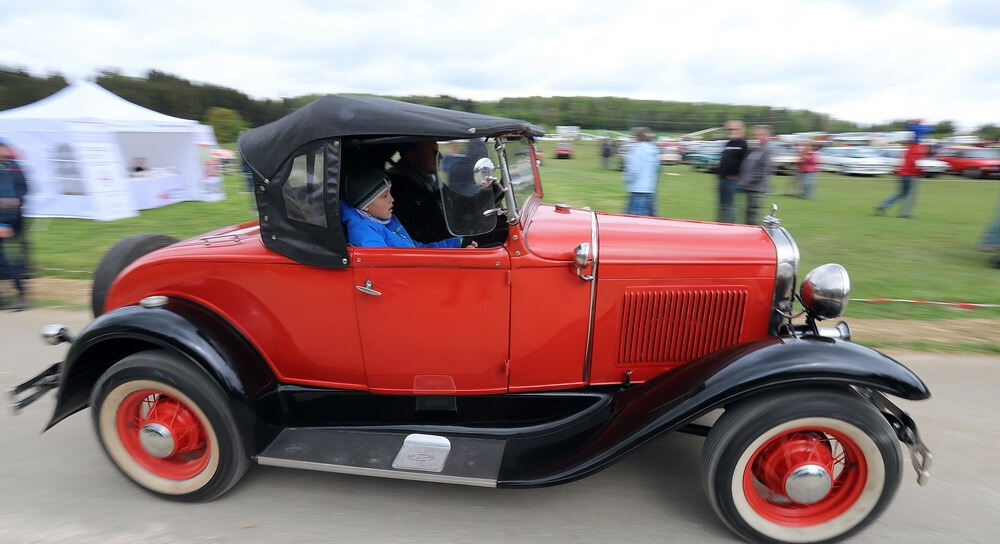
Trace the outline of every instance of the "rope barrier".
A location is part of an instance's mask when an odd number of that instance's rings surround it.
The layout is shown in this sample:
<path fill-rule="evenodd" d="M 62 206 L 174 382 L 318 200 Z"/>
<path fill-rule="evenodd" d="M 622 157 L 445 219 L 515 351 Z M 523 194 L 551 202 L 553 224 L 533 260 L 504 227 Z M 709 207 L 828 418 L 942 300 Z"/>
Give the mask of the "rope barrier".
<path fill-rule="evenodd" d="M 931 301 L 919 299 L 901 299 L 879 298 L 851 298 L 850 301 L 864 302 L 883 303 L 893 302 L 896 303 L 908 303 L 951 306 L 965 308 L 995 308 L 1000 307 L 1000 304 L 960 302 L 951 302 Z"/>
<path fill-rule="evenodd" d="M 35 270 L 49 272 L 77 273 L 78 274 L 92 274 L 94 271 L 77 270 L 67 269 L 53 268 L 37 267 L 32 269 Z"/>

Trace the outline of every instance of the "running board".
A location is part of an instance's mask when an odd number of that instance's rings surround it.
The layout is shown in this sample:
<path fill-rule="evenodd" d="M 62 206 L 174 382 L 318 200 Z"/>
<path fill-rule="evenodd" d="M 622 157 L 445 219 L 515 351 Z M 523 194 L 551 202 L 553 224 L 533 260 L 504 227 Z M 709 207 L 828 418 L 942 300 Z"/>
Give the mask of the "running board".
<path fill-rule="evenodd" d="M 290 428 L 282 431 L 269 446 L 256 457 L 257 464 L 264 465 L 360 475 L 487 487 L 496 487 L 501 462 L 506 444 L 505 440 L 485 439 L 391 432 L 365 432 L 316 428 Z"/>

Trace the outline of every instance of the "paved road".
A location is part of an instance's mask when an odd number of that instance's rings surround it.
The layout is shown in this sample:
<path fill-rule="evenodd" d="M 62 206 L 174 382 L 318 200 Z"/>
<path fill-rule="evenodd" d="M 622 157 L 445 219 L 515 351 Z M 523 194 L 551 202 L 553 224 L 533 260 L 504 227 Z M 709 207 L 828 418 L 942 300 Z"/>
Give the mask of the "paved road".
<path fill-rule="evenodd" d="M 37 433 L 51 413 L 52 401 L 49 397 L 28 408 L 20 417 L 0 416 L 0 543 L 102 543 L 334 542 L 601 542 L 737 542 L 716 518 L 703 496 L 698 477 L 701 438 L 681 434 L 666 436 L 595 476 L 568 485 L 532 490 L 493 490 L 253 466 L 238 486 L 220 500 L 205 504 L 180 504 L 153 498 L 130 483 L 109 464 L 92 434 L 89 412 L 78 413 L 44 434 Z M 930 385 L 935 397 L 925 403 L 901 403 L 915 418 L 937 459 L 929 486 L 920 489 L 909 466 L 896 499 L 880 520 L 852 541 L 863 543 L 997 542 L 1000 479 L 998 414 L 1000 410 L 1000 357 L 910 354 L 900 356 Z M 77 332 L 87 320 L 86 313 L 36 310 L 22 313 L 0 313 L 0 383 L 6 387 L 30 376 L 61 357 L 65 348 L 44 346 L 36 338 L 41 324 L 60 320 Z"/>

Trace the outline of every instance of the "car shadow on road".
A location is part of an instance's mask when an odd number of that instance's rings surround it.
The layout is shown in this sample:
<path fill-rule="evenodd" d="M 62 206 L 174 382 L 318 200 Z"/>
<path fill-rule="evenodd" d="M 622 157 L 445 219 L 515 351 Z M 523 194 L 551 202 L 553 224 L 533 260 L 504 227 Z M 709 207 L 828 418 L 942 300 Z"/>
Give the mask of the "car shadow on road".
<path fill-rule="evenodd" d="M 301 516 L 304 523 L 313 516 L 308 513 L 317 507 L 349 520 L 352 527 L 372 540 L 398 538 L 404 528 L 409 538 L 419 541 L 441 538 L 462 540 L 461 535 L 483 539 L 483 530 L 503 541 L 503 535 L 531 541 L 558 535 L 568 540 L 587 542 L 610 538 L 620 541 L 645 542 L 662 539 L 664 534 L 691 534 L 726 541 L 731 538 L 708 504 L 700 484 L 701 437 L 673 433 L 655 440 L 600 473 L 578 481 L 553 487 L 532 489 L 492 489 L 366 477 L 259 466 L 254 466 L 235 489 L 221 500 L 260 502 L 263 525 Z"/>

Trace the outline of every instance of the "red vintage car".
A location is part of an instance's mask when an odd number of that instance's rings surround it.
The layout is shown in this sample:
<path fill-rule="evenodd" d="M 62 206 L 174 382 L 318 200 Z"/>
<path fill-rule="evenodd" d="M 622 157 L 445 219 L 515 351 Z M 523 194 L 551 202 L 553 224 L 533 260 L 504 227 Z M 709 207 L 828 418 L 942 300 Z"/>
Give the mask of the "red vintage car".
<path fill-rule="evenodd" d="M 754 542 L 828 542 L 856 533 L 886 508 L 901 480 L 904 443 L 922 484 L 932 461 L 912 419 L 884 395 L 923 400 L 931 394 L 918 376 L 890 357 L 851 342 L 847 324 L 821 328 L 820 321 L 840 317 L 850 289 L 847 271 L 834 263 L 816 268 L 799 281 L 797 245 L 772 212 L 761 227 L 618 215 L 544 202 L 532 139 L 543 131 L 529 123 L 367 97 L 325 96 L 276 122 L 242 133 L 238 146 L 254 176 L 259 220 L 223 228 L 182 242 L 155 233 L 128 237 L 108 251 L 94 277 L 94 321 L 76 336 L 54 324 L 42 334 L 51 343 L 71 342 L 66 358 L 13 389 L 12 406 L 19 411 L 50 389 L 58 390 L 50 426 L 89 406 L 98 438 L 110 459 L 126 477 L 157 496 L 187 501 L 215 499 L 236 484 L 251 464 L 492 487 L 534 487 L 565 483 L 593 474 L 664 433 L 678 431 L 706 435 L 701 476 L 709 503 L 735 533 Z M 438 197 L 404 227 L 412 234 L 440 219 L 471 248 L 363 247 L 347 244 L 342 200 L 354 190 L 354 172 L 399 168 L 410 151 L 459 139 L 466 149 L 445 169 L 416 178 Z M 400 212 L 406 182 L 391 185 Z M 710 427 L 695 421 L 721 409 L 723 413 Z"/>
<path fill-rule="evenodd" d="M 572 159 L 575 154 L 575 149 L 574 145 L 570 142 L 560 142 L 555 145 L 553 153 L 556 159 Z"/>
<path fill-rule="evenodd" d="M 1000 150 L 987 148 L 958 146 L 941 148 L 933 157 L 949 164 L 949 171 L 969 177 L 977 178 L 996 177 L 1000 176 Z"/>

